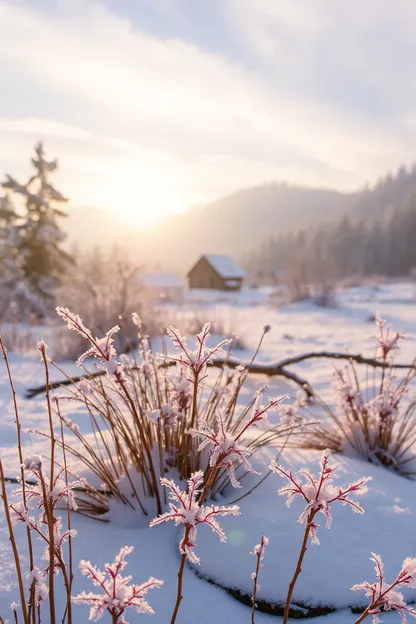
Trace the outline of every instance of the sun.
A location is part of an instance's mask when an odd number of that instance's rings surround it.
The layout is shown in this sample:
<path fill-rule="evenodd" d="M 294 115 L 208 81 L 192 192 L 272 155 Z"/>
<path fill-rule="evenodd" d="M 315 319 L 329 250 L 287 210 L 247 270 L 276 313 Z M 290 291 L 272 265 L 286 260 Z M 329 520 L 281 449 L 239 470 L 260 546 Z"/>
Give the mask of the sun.
<path fill-rule="evenodd" d="M 184 211 L 188 207 L 182 198 L 181 193 L 175 193 L 175 189 L 161 189 L 140 187 L 136 189 L 124 189 L 122 193 L 118 192 L 112 194 L 108 193 L 104 207 L 114 214 L 116 214 L 124 221 L 129 222 L 135 225 L 151 225 L 161 220 L 170 214 Z"/>
<path fill-rule="evenodd" d="M 89 194 L 90 200 L 94 205 L 109 211 L 117 216 L 123 221 L 136 225 L 152 225 L 170 214 L 183 212 L 191 206 L 194 200 L 185 187 L 181 186 L 178 180 L 174 179 L 170 171 L 155 167 L 146 167 L 140 166 L 136 167 L 132 166 L 117 170 L 112 170 L 99 187 L 91 188 Z"/>

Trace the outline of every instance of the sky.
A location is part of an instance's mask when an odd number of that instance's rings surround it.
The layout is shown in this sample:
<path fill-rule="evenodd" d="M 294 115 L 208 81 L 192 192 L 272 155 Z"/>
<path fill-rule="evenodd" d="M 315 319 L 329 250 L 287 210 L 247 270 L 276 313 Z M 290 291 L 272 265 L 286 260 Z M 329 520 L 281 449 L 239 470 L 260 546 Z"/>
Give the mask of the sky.
<path fill-rule="evenodd" d="M 416 8 L 415 0 L 221 0 L 0 0 L 0 176 L 9 172 L 23 182 L 30 174 L 31 147 L 41 138 L 50 157 L 58 157 L 60 168 L 55 184 L 75 205 L 101 207 L 135 224 L 153 221 L 168 213 L 184 210 L 244 187 L 275 181 L 352 190 L 416 159 L 416 39 L 414 35 Z"/>

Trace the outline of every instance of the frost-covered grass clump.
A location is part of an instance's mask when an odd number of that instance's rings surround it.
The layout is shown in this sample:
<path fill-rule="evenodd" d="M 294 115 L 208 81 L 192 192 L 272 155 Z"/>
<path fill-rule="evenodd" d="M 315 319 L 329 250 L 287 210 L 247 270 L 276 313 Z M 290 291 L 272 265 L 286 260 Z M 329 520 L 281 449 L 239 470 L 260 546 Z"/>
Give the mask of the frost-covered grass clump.
<path fill-rule="evenodd" d="M 65 417 L 61 418 L 71 437 L 66 443 L 67 450 L 83 462 L 87 470 L 94 473 L 102 489 L 111 492 L 113 498 L 130 507 L 139 508 L 146 515 L 155 503 L 157 512 L 161 513 L 164 497 L 159 479 L 168 473 L 177 474 L 182 480 L 201 470 L 210 484 L 209 493 L 214 497 L 225 490 L 231 481 L 234 485 L 248 472 L 255 472 L 249 460 L 266 445 L 283 446 L 294 433 L 302 428 L 302 423 L 285 418 L 273 425 L 266 419 L 270 411 L 280 411 L 283 397 L 264 397 L 264 391 L 260 389 L 242 410 L 237 403 L 247 379 L 248 372 L 242 365 L 232 370 L 226 366 L 231 354 L 232 341 L 226 339 L 210 347 L 210 328 L 207 323 L 191 345 L 174 327 L 167 327 L 167 333 L 176 352 L 171 356 L 152 352 L 148 337 L 143 334 L 139 316 L 132 316 L 138 332 L 139 350 L 137 356 L 118 356 L 114 344 L 114 338 L 121 328 L 113 327 L 102 338 L 96 338 L 79 317 L 65 308 L 58 308 L 58 312 L 70 329 L 84 337 L 90 347 L 77 359 L 87 376 L 77 386 L 71 385 L 65 399 L 82 405 L 89 416 L 94 437 L 83 435 L 78 427 Z M 207 384 L 207 369 L 211 362 L 222 355 L 224 363 L 212 387 Z M 91 512 L 105 512 L 107 499 L 97 492 L 93 501 L 90 493 Z M 213 472 L 212 468 L 217 459 L 221 459 L 219 469 Z M 214 448 L 208 453 L 207 444 L 210 440 L 215 442 Z M 269 330 L 266 325 L 258 349 Z M 87 362 L 92 362 L 95 369 L 87 368 Z M 223 458 L 227 449 L 227 461 Z"/>
<path fill-rule="evenodd" d="M 115 327 L 97 339 L 76 315 L 63 308 L 58 310 L 70 328 L 84 336 L 90 347 L 79 359 L 81 367 L 91 357 L 99 367 L 78 389 L 70 391 L 72 400 L 81 402 L 88 411 L 98 446 L 94 449 L 85 435 L 61 413 L 59 396 L 53 397 L 50 389 L 49 372 L 50 362 L 44 341 L 37 344 L 45 368 L 49 450 L 48 456 L 24 455 L 18 402 L 14 401 L 20 471 L 19 486 L 12 497 L 8 496 L 4 471 L 0 460 L 1 492 L 14 559 L 20 602 L 10 605 L 14 624 L 39 624 L 43 622 L 73 624 L 78 621 L 78 604 L 90 606 L 89 619 L 95 621 L 103 617 L 113 624 L 128 624 L 129 613 L 152 614 L 153 610 L 146 598 L 149 589 L 162 587 L 164 581 L 151 577 L 140 585 L 122 574 L 133 548 L 126 545 L 102 571 L 91 561 L 74 561 L 72 545 L 77 536 L 72 527 L 72 513 L 105 510 L 107 496 L 73 475 L 67 463 L 68 450 L 83 461 L 122 504 L 139 507 L 145 516 L 150 499 L 156 502 L 156 513 L 147 519 L 150 528 L 171 521 L 180 529 L 179 553 L 175 600 L 172 605 L 171 624 L 177 623 L 186 589 L 184 574 L 186 559 L 195 566 L 200 562 L 195 552 L 199 530 L 211 529 L 224 542 L 227 537 L 217 518 L 239 516 L 240 510 L 236 504 L 218 505 L 215 497 L 226 488 L 240 488 L 243 475 L 256 472 L 252 464 L 253 454 L 264 445 L 281 441 L 281 449 L 296 431 L 305 436 L 305 428 L 317 426 L 298 419 L 298 406 L 285 405 L 286 395 L 270 398 L 263 403 L 260 391 L 244 410 L 237 409 L 237 398 L 247 376 L 244 368 L 232 373 L 222 369 L 214 386 L 204 393 L 207 366 L 227 342 L 208 347 L 209 327 L 205 326 L 192 347 L 174 328 L 167 329 L 177 353 L 170 358 L 152 353 L 148 341 L 140 332 L 140 320 L 135 318 L 141 346 L 138 360 L 127 361 L 117 355 L 112 338 L 119 329 Z M 328 530 L 331 525 L 331 508 L 339 503 L 363 515 L 364 507 L 355 498 L 366 494 L 369 477 L 363 477 L 347 485 L 336 483 L 340 463 L 333 462 L 331 450 L 324 449 L 316 476 L 305 467 L 296 475 L 273 459 L 265 476 L 276 474 L 287 481 L 278 493 L 286 496 L 289 505 L 295 497 L 305 504 L 297 522 L 304 525 L 298 556 L 288 588 L 284 607 L 283 624 L 289 621 L 293 593 L 305 559 L 309 538 L 314 546 L 319 546 L 317 515 L 323 513 Z M 377 624 L 383 611 L 396 610 L 404 623 L 407 616 L 416 617 L 416 611 L 404 602 L 401 587 L 416 587 L 416 558 L 407 557 L 393 583 L 386 582 L 381 557 L 372 553 L 377 575 L 376 583 L 364 582 L 353 586 L 352 590 L 363 590 L 368 598 L 368 606 L 354 621 L 358 624 L 370 617 Z M 251 608 L 247 610 L 247 622 L 255 622 L 258 581 L 268 540 L 262 533 L 260 513 L 257 517 L 260 541 L 252 551 L 256 557 Z M 382 334 L 379 345 L 386 365 L 382 369 L 383 380 L 389 373 L 388 356 L 395 347 L 399 337 Z M 98 589 L 92 593 L 88 587 L 75 596 L 72 590 L 75 575 L 85 576 Z M 267 424 L 267 414 L 276 409 L 281 415 L 278 426 Z M 6 351 L 0 339 L 12 393 L 16 397 Z M 38 558 L 33 539 L 39 539 L 45 546 L 43 557 Z M 127 495 L 121 485 L 122 477 L 130 481 L 133 492 Z M 78 447 L 67 442 L 68 432 L 78 439 Z M 25 538 L 25 548 L 16 537 L 19 531 Z M 136 484 L 141 483 L 142 490 L 133 491 Z M 262 338 L 271 330 L 265 325 Z M 6 614 L 0 614 L 0 622 L 4 623 Z M 134 471 L 141 477 L 133 480 Z"/>
<path fill-rule="evenodd" d="M 329 418 L 322 419 L 320 425 L 310 429 L 302 442 L 302 446 L 319 449 L 330 448 L 337 452 L 359 457 L 369 462 L 384 466 L 404 476 L 412 478 L 416 477 L 416 397 L 411 392 L 411 384 L 416 376 L 415 359 L 412 366 L 403 376 L 398 376 L 399 367 L 395 359 L 404 336 L 391 330 L 378 316 L 376 320 L 379 333 L 376 339 L 376 355 L 377 367 L 369 366 L 364 380 L 360 381 L 356 366 L 352 360 L 345 369 L 336 369 L 334 387 L 335 409 L 317 398 L 317 403 Z"/>

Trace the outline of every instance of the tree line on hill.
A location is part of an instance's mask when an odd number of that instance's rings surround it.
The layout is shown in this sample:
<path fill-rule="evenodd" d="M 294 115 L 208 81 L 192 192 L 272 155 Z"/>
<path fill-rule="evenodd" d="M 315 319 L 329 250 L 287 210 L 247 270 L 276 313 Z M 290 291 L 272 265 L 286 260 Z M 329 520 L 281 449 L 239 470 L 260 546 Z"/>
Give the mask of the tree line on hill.
<path fill-rule="evenodd" d="M 371 188 L 344 195 L 333 191 L 293 188 L 287 185 L 272 185 L 239 193 L 248 204 L 240 219 L 246 229 L 257 208 L 259 193 L 264 199 L 265 226 L 271 230 L 276 229 L 277 212 L 283 211 L 287 200 L 297 214 L 315 216 L 316 225 L 312 227 L 300 220 L 302 229 L 281 232 L 269 238 L 243 257 L 243 263 L 250 278 L 260 282 L 283 276 L 300 294 L 303 284 L 327 285 L 340 278 L 380 274 L 393 277 L 408 275 L 416 266 L 416 167 L 407 169 L 401 166 L 395 175 L 387 175 Z M 97 294 L 97 282 L 102 282 L 102 291 L 107 293 L 107 277 L 111 272 L 113 282 L 128 283 L 130 292 L 138 290 L 133 281 L 137 266 L 128 260 L 126 250 L 115 249 L 103 259 L 97 251 L 90 253 L 82 260 L 80 252 L 68 253 L 64 246 L 66 235 L 61 226 L 67 214 L 64 208 L 67 200 L 52 184 L 51 179 L 58 167 L 58 160 L 47 160 L 42 142 L 38 142 L 32 162 L 34 173 L 24 185 L 8 174 L 0 187 L 4 188 L 4 196 L 0 198 L 0 320 L 11 301 L 43 318 L 52 308 L 56 294 L 61 285 L 60 297 L 69 297 L 70 288 L 80 291 L 88 285 L 90 296 L 101 302 Z M 232 243 L 237 234 L 234 227 L 233 233 L 221 230 L 228 253 L 233 253 Z M 230 209 L 230 223 L 236 224 L 235 217 L 241 207 L 238 203 Z M 203 223 L 205 211 L 193 216 Z M 274 203 L 277 196 L 281 200 L 277 209 Z M 99 278 L 94 267 L 102 267 Z M 86 283 L 80 288 L 80 280 Z"/>
<path fill-rule="evenodd" d="M 319 224 L 314 227 L 270 237 L 265 243 L 244 257 L 243 263 L 251 279 L 278 279 L 285 275 L 301 274 L 306 281 L 320 283 L 324 280 L 331 280 L 355 276 L 385 275 L 391 277 L 406 276 L 416 269 L 416 195 L 412 195 L 403 206 L 388 210 L 379 216 L 368 220 L 354 219 L 347 215 L 335 224 Z"/>

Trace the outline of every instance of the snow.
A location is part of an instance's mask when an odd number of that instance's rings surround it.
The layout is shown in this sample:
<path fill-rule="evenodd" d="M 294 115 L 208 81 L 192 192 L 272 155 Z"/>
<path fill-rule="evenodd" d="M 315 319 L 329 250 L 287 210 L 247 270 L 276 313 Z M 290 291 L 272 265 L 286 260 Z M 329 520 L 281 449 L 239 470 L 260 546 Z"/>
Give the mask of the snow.
<path fill-rule="evenodd" d="M 366 512 L 363 516 L 354 514 L 349 508 L 333 505 L 333 527 L 326 529 L 320 517 L 319 546 L 309 545 L 294 596 L 294 601 L 335 606 L 340 611 L 313 619 L 314 624 L 342 624 L 355 621 L 349 606 L 365 603 L 363 592 L 352 592 L 349 587 L 364 580 L 375 580 L 373 565 L 369 560 L 372 550 L 382 556 L 388 581 L 394 579 L 405 556 L 415 556 L 416 483 L 356 459 L 344 458 L 339 483 L 343 485 L 363 476 L 372 476 L 368 493 L 359 499 Z M 374 355 L 375 325 L 368 319 L 378 311 L 397 331 L 404 331 L 406 336 L 399 358 L 400 362 L 411 362 L 415 356 L 416 326 L 416 288 L 412 283 L 396 283 L 372 288 L 368 286 L 345 290 L 337 295 L 337 308 L 320 308 L 307 301 L 276 308 L 271 305 L 270 290 L 246 291 L 238 297 L 218 302 L 218 293 L 206 293 L 202 304 L 187 300 L 185 310 L 192 312 L 197 304 L 208 319 L 213 313 L 226 315 L 248 348 L 235 352 L 235 358 L 248 362 L 266 323 L 272 323 L 273 329 L 266 337 L 258 359 L 259 363 L 272 363 L 297 354 L 328 349 Z M 290 574 L 294 569 L 304 527 L 296 522 L 301 509 L 296 500 L 290 509 L 276 492 L 285 482 L 277 475 L 271 475 L 262 486 L 240 502 L 241 516 L 220 520 L 228 539 L 225 545 L 204 525 L 199 528 L 196 553 L 201 559 L 200 573 L 228 587 L 236 587 L 250 594 L 255 560 L 251 553 L 263 534 L 269 538 L 259 579 L 259 600 L 283 601 Z M 105 562 L 112 561 L 122 546 L 131 545 L 136 549 L 128 558 L 127 572 L 138 585 L 152 576 L 166 581 L 161 590 L 148 594 L 149 602 L 156 612 L 150 619 L 156 624 L 166 624 L 170 619 L 175 598 L 181 530 L 172 523 L 150 528 L 134 514 L 115 508 L 108 524 L 73 515 L 73 524 L 78 533 L 73 541 L 75 562 L 85 558 L 102 569 Z M 250 610 L 221 588 L 207 582 L 187 566 L 184 577 L 184 597 L 177 624 L 206 624 L 250 621 Z M 38 353 L 17 354 L 9 352 L 22 421 L 25 455 L 48 454 L 48 441 L 27 430 L 48 428 L 43 395 L 30 400 L 24 399 L 25 389 L 43 383 L 43 366 Z M 18 469 L 14 415 L 4 364 L 0 361 L 0 454 L 8 476 L 15 476 Z M 4 516 L 0 504 L 0 616 L 10 618 L 9 604 L 17 598 L 13 564 Z M 295 365 L 290 369 L 309 380 L 324 399 L 332 402 L 331 380 L 334 364 L 329 360 L 310 360 Z M 241 399 L 250 400 L 255 390 L 265 382 L 269 384 L 267 394 L 273 396 L 289 392 L 293 397 L 298 389 L 282 378 L 267 379 L 262 376 L 250 376 Z M 305 465 L 316 474 L 318 453 L 289 450 L 278 461 L 294 470 Z M 88 422 L 81 408 L 71 404 L 64 408 L 74 423 L 87 433 Z M 215 504 L 228 505 L 259 477 L 249 475 L 242 481 L 243 489 L 229 492 Z M 263 472 L 277 451 L 267 448 L 252 466 Z M 76 568 L 73 594 L 94 589 Z M 75 605 L 75 621 L 87 622 L 89 607 Z M 256 624 L 280 622 L 281 618 L 257 612 Z M 80 370 L 67 361 L 61 365 L 72 376 Z M 389 624 L 399 620 L 398 614 L 385 614 L 382 619 Z M 18 547 L 24 552 L 24 530 L 18 529 Z M 52 381 L 60 378 L 60 373 L 51 370 Z M 404 596 L 416 600 L 415 589 Z M 133 613 L 126 620 L 136 622 L 137 616 Z M 44 547 L 36 541 L 40 553 Z"/>
<path fill-rule="evenodd" d="M 205 254 L 203 257 L 206 259 L 220 276 L 225 279 L 243 279 L 245 275 L 244 271 L 239 267 L 235 260 L 231 257 L 226 255 L 216 254 Z"/>
<path fill-rule="evenodd" d="M 310 543 L 293 596 L 293 602 L 305 605 L 319 605 L 338 608 L 367 605 L 363 592 L 352 592 L 350 588 L 356 583 L 365 580 L 374 581 L 373 566 L 369 560 L 372 551 L 380 554 L 385 562 L 386 575 L 389 580 L 394 580 L 405 557 L 416 555 L 415 523 L 416 513 L 416 483 L 394 474 L 385 469 L 349 458 L 342 458 L 342 469 L 333 484 L 347 485 L 363 476 L 371 476 L 372 480 L 367 485 L 370 491 L 356 499 L 365 510 L 364 516 L 356 514 L 336 501 L 331 507 L 333 519 L 331 529 L 326 529 L 324 516 L 317 515 L 319 546 Z M 294 570 L 305 527 L 297 522 L 304 505 L 303 501 L 294 501 L 289 509 L 285 505 L 286 498 L 276 493 L 287 482 L 273 473 L 261 487 L 239 503 L 241 515 L 234 519 L 224 518 L 221 524 L 228 537 L 227 543 L 218 545 L 207 532 L 201 533 L 196 551 L 201 560 L 200 573 L 224 586 L 239 589 L 250 595 L 252 589 L 251 572 L 254 565 L 249 553 L 260 539 L 260 533 L 268 537 L 269 541 L 259 582 L 260 586 L 258 598 L 273 603 L 284 602 L 287 587 Z M 318 463 L 319 452 L 292 452 L 284 453 L 279 460 L 280 464 L 295 471 L 305 466 L 316 475 L 319 471 Z M 404 592 L 406 598 L 416 600 L 416 589 Z M 238 494 L 232 493 L 220 502 L 228 505 Z M 255 478 L 250 477 L 250 484 L 255 485 Z M 269 450 L 268 457 L 273 458 L 273 452 Z"/>
<path fill-rule="evenodd" d="M 140 283 L 142 283 L 145 287 L 153 289 L 183 289 L 185 285 L 184 281 L 177 276 L 173 274 L 163 273 L 153 273 L 151 274 L 139 274 L 138 278 Z"/>
<path fill-rule="evenodd" d="M 251 306 L 267 305 L 269 302 L 269 295 L 267 291 L 259 290 L 255 290 L 243 287 L 237 291 L 223 291 L 212 289 L 193 289 L 185 291 L 185 301 L 191 305 L 190 311 L 195 311 L 195 305 L 200 305 L 212 307 L 221 304 L 227 304 L 226 311 L 230 311 L 230 306 L 238 310 Z"/>

